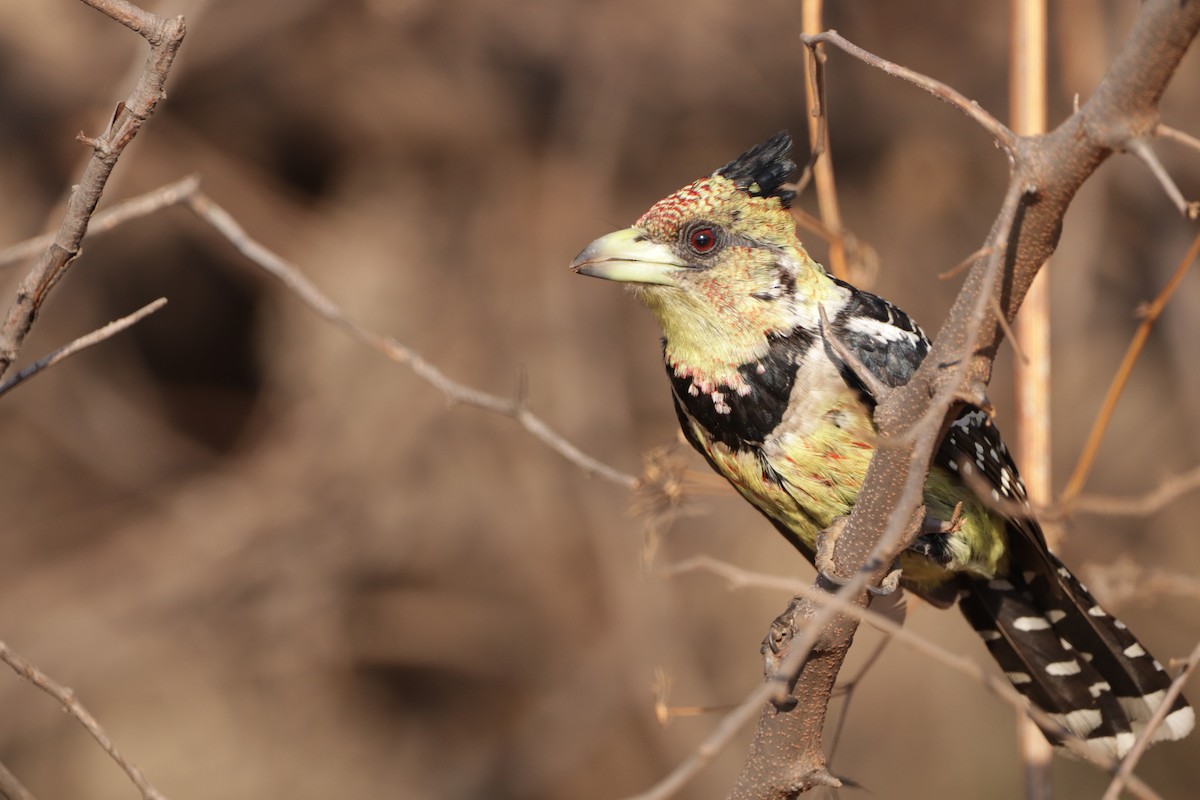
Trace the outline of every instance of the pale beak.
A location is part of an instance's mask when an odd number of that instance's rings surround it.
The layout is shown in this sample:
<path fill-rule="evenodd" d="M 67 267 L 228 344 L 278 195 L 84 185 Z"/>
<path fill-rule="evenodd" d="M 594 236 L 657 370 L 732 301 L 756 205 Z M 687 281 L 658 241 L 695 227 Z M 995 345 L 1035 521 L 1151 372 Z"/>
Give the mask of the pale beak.
<path fill-rule="evenodd" d="M 620 282 L 677 286 L 676 274 L 688 268 L 675 254 L 669 246 L 651 241 L 644 233 L 635 228 L 628 228 L 600 237 L 585 248 L 571 263 L 571 269 L 580 274 Z"/>

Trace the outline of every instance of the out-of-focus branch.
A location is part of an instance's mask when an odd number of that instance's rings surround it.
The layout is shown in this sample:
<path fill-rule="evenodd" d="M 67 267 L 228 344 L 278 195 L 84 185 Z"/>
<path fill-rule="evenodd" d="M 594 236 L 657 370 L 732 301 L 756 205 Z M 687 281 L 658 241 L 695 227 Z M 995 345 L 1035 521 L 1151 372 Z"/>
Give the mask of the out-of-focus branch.
<path fill-rule="evenodd" d="M 1141 321 L 1111 382 L 1100 410 L 1094 422 L 1084 447 L 1058 502 L 1066 513 L 1071 510 L 1088 477 L 1105 432 L 1125 386 L 1155 324 L 1183 278 L 1200 254 L 1200 234 L 1197 234 L 1187 252 L 1160 293 L 1143 311 Z"/>
<path fill-rule="evenodd" d="M 708 572 L 727 581 L 731 589 L 764 588 L 794 592 L 820 605 L 832 607 L 837 613 L 871 625 L 885 635 L 940 664 L 972 679 L 1015 709 L 1032 717 L 1046 730 L 1053 732 L 1062 738 L 1066 748 L 1115 775 L 1121 764 L 1114 759 L 1099 756 L 1085 746 L 1083 741 L 1039 709 L 1032 706 L 1009 682 L 969 657 L 955 653 L 912 631 L 885 615 L 878 613 L 806 583 L 795 579 L 750 571 L 708 556 L 696 556 L 660 569 L 659 573 L 667 577 L 696 572 Z M 1152 790 L 1143 784 L 1129 786 L 1140 797 L 1156 797 Z M 638 800 L 658 799 L 671 795 L 646 793 L 638 796 Z M 707 739 L 702 748 L 706 753 L 713 743 Z"/>
<path fill-rule="evenodd" d="M 1087 513 L 1099 515 L 1143 517 L 1156 513 L 1183 496 L 1200 488 L 1200 466 L 1186 472 L 1164 479 L 1153 489 L 1143 495 L 1123 496 L 1114 496 L 1095 494 L 1080 494 L 1070 509 L 1071 513 Z"/>
<path fill-rule="evenodd" d="M 961 111 L 991 134 L 1009 154 L 1015 155 L 1018 138 L 1014 133 L 996 118 L 982 109 L 976 101 L 970 100 L 948 85 L 882 58 L 853 44 L 832 29 L 813 35 L 805 35 L 801 38 L 810 49 L 821 43 L 828 43 L 837 47 L 853 57 L 892 76 L 907 81 L 949 104 Z"/>
<path fill-rule="evenodd" d="M 1044 265 L 1033 283 L 1015 320 L 1016 331 L 1003 328 L 1017 355 L 1014 378 L 1017 457 L 1029 497 L 1034 504 L 1049 502 L 1052 494 L 1051 472 L 1050 395 L 1050 297 L 1048 287 L 1049 275 Z M 1009 73 L 1010 123 L 1015 133 L 1023 136 L 1044 134 L 1046 129 L 1047 20 L 1046 0 L 1010 0 L 1011 23 Z M 1035 723 L 1026 714 L 1019 714 L 1016 721 L 1018 747 L 1024 771 L 1026 800 L 1050 800 L 1053 794 L 1051 765 L 1052 747 Z M 1005 318 L 994 295 L 996 319 L 1004 325 Z"/>
<path fill-rule="evenodd" d="M 1176 207 L 1185 218 L 1192 220 L 1200 218 L 1200 201 L 1189 202 L 1185 197 L 1148 143 L 1146 139 L 1140 138 L 1130 140 L 1127 145 L 1128 150 L 1137 157 L 1147 167 Z"/>
<path fill-rule="evenodd" d="M 1196 150 L 1200 152 L 1200 139 L 1185 132 L 1174 128 L 1160 122 L 1155 131 L 1156 135 L 1162 138 L 1174 141 L 1178 143 Z"/>
<path fill-rule="evenodd" d="M 75 340 L 22 369 L 0 384 L 0 397 L 31 377 L 51 367 L 72 355 L 89 348 L 105 340 L 135 324 L 147 316 L 161 309 L 167 302 L 167 298 L 159 298 L 135 312 L 112 322 Z"/>
<path fill-rule="evenodd" d="M 474 406 L 513 419 L 536 438 L 582 469 L 628 489 L 637 488 L 638 478 L 608 465 L 585 453 L 554 430 L 540 417 L 528 409 L 522 397 L 510 398 L 488 393 L 455 381 L 411 349 L 393 338 L 370 331 L 349 317 L 293 265 L 252 238 L 230 214 L 201 192 L 194 191 L 184 196 L 184 203 L 199 219 L 212 227 L 252 263 L 277 279 L 317 315 L 341 329 L 353 338 L 395 362 L 407 366 L 419 377 L 436 388 L 451 402 Z"/>
<path fill-rule="evenodd" d="M 1172 709 L 1176 700 L 1180 695 L 1184 685 L 1200 661 L 1200 643 L 1197 643 L 1186 660 L 1183 668 L 1164 694 L 1156 711 L 1139 735 L 1133 746 L 1126 755 L 1117 772 L 1101 800 L 1118 800 L 1123 789 L 1129 780 L 1136 765 L 1153 739 L 1154 734 L 1161 726 Z"/>
<path fill-rule="evenodd" d="M 91 218 L 109 177 L 125 147 L 134 138 L 165 96 L 164 86 L 176 53 L 186 32 L 183 17 L 167 19 L 146 12 L 123 0 L 83 0 L 89 5 L 142 35 L 150 44 L 151 52 L 132 93 L 119 105 L 107 131 L 96 139 L 80 133 L 79 138 L 94 151 L 80 179 L 71 192 L 63 219 L 53 241 L 22 281 L 11 304 L 0 321 L 0 378 L 4 375 L 16 359 L 23 343 L 49 293 L 68 270 L 77 255 Z"/>
<path fill-rule="evenodd" d="M 805 86 L 809 138 L 813 151 L 812 173 L 822 222 L 829 235 L 829 265 L 832 273 L 840 279 L 849 280 L 844 231 L 838 199 L 828 136 L 828 116 L 824 111 L 824 81 L 818 79 L 817 72 L 824 70 L 825 54 L 821 48 L 810 49 L 805 65 L 810 74 Z M 823 0 L 802 0 L 802 29 L 804 34 L 817 34 L 823 30 Z"/>
<path fill-rule="evenodd" d="M 1151 603 L 1164 596 L 1171 595 L 1200 601 L 1200 577 L 1158 568 L 1146 568 L 1125 554 L 1109 564 L 1088 564 L 1085 569 L 1089 584 L 1111 604 L 1118 604 L 1130 602 Z"/>
<path fill-rule="evenodd" d="M 199 187 L 199 176 L 192 175 L 142 195 L 122 202 L 92 216 L 87 231 L 88 238 L 111 230 L 129 221 L 152 214 L 164 208 L 179 204 L 188 195 Z M 0 268 L 7 267 L 44 251 L 55 242 L 55 234 L 48 234 L 20 242 L 0 250 Z"/>
<path fill-rule="evenodd" d="M 79 702 L 72 690 L 58 683 L 15 652 L 4 642 L 0 640 L 0 659 L 19 675 L 58 701 L 66 712 L 80 723 L 100 746 L 125 773 L 141 793 L 144 800 L 166 800 L 165 796 L 149 783 L 140 769 L 126 758 L 92 714 Z"/>
<path fill-rule="evenodd" d="M 13 773 L 2 763 L 0 763 L 0 793 L 8 800 L 37 800 Z"/>

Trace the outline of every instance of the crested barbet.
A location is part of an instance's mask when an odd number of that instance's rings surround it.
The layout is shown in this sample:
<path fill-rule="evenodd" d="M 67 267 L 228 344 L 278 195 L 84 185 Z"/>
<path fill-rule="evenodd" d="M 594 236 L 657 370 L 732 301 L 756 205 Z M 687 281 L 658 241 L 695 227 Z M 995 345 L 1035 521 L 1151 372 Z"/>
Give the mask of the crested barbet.
<path fill-rule="evenodd" d="M 602 236 L 584 249 L 570 265 L 577 273 L 627 284 L 658 319 L 663 332 L 663 355 L 677 417 L 687 441 L 811 562 L 817 554 L 819 534 L 851 511 L 875 448 L 877 432 L 873 417 L 877 397 L 837 353 L 851 351 L 880 386 L 893 387 L 907 383 L 931 347 L 922 329 L 897 306 L 831 276 L 809 256 L 798 237 L 789 207 L 795 193 L 784 184 L 793 170 L 790 136 L 785 131 L 655 204 L 631 227 Z M 934 457 L 923 492 L 927 525 L 899 559 L 902 586 L 941 606 L 956 602 L 1016 690 L 1096 752 L 1123 758 L 1163 701 L 1173 678 L 1120 621 L 1111 616 L 1050 550 L 1029 508 L 1024 485 L 989 413 L 968 405 L 952 420 Z M 1153 734 L 1153 741 L 1182 739 L 1194 726 L 1194 711 L 1180 695 Z M 1061 731 L 1045 731 L 1061 745 Z"/>

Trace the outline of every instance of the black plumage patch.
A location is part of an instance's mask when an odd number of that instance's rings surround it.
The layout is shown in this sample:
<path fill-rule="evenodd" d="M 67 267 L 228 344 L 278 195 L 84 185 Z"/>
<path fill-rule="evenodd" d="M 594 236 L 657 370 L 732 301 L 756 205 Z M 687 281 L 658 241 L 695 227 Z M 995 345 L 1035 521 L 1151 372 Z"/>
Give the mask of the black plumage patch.
<path fill-rule="evenodd" d="M 795 195 L 794 191 L 780 188 L 797 166 L 789 157 L 792 147 L 792 138 L 787 130 L 778 133 L 765 142 L 755 145 L 713 173 L 727 178 L 749 194 L 764 197 L 778 197 L 785 208 L 789 206 Z"/>
<path fill-rule="evenodd" d="M 718 385 L 714 393 L 702 393 L 696 387 L 691 377 L 678 377 L 669 364 L 667 370 L 677 403 L 684 412 L 702 426 L 712 438 L 735 450 L 756 449 L 780 423 L 786 411 L 798 369 L 795 357 L 807 349 L 813 339 L 813 334 L 800 328 L 786 335 L 768 335 L 770 346 L 766 355 L 759 360 L 741 365 L 738 369 L 749 391 L 743 395 L 725 385 Z"/>
<path fill-rule="evenodd" d="M 831 323 L 833 334 L 856 354 L 865 367 L 877 378 L 890 387 L 901 386 L 909 381 L 929 351 L 930 343 L 923 331 L 905 312 L 883 299 L 857 289 L 835 278 L 835 283 L 850 290 L 849 299 Z M 869 397 L 861 382 L 847 366 L 841 365 L 843 379 Z M 839 360 L 830 347 L 829 355 L 835 362 Z M 878 323 L 876 331 L 865 328 L 872 323 Z"/>

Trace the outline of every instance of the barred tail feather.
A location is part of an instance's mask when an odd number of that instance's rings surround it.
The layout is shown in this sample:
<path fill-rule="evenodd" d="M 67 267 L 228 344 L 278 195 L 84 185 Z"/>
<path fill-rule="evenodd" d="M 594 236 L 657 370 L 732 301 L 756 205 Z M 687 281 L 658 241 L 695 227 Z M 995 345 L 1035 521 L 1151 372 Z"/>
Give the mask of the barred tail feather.
<path fill-rule="evenodd" d="M 1161 704 L 1172 678 L 1120 621 L 1108 614 L 1069 570 L 1042 546 L 1015 531 L 1009 538 L 1010 573 L 994 580 L 965 577 L 960 608 L 1013 684 L 1028 699 L 1099 752 L 1122 759 Z M 1174 740 L 1185 737 L 1194 727 L 1194 711 L 1181 696 L 1150 741 Z"/>

